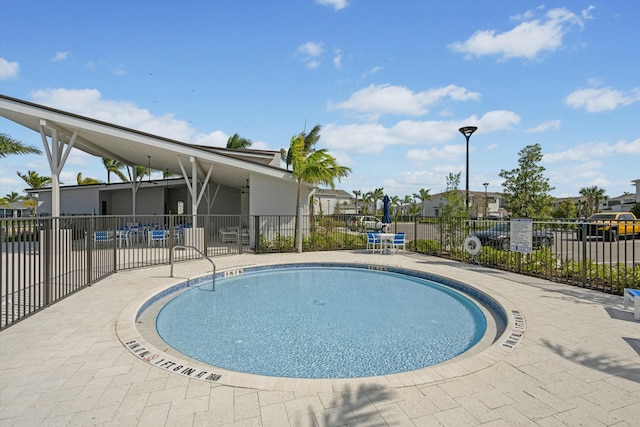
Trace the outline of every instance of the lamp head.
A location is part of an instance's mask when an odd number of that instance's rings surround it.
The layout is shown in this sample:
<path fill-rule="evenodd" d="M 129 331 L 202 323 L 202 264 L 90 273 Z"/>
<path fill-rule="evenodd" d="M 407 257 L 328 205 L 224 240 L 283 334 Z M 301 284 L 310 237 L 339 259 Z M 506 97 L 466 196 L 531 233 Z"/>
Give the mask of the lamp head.
<path fill-rule="evenodd" d="M 466 137 L 470 137 L 477 129 L 477 127 L 475 126 L 467 126 L 459 128 L 459 132 L 460 132 Z"/>

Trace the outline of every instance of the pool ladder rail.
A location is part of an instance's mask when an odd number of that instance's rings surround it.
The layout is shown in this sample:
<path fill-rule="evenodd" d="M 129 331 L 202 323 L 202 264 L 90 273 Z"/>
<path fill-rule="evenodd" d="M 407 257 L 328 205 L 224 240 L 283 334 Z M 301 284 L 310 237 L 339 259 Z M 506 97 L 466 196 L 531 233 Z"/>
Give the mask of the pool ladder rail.
<path fill-rule="evenodd" d="M 201 255 L 211 263 L 212 267 L 212 291 L 215 291 L 215 285 L 216 267 L 214 263 L 209 256 L 204 253 L 194 246 L 189 246 L 177 245 L 172 247 L 171 251 L 170 264 L 170 277 L 174 277 L 173 273 L 174 257 L 174 251 L 177 249 L 184 250 L 189 249 L 193 249 Z"/>

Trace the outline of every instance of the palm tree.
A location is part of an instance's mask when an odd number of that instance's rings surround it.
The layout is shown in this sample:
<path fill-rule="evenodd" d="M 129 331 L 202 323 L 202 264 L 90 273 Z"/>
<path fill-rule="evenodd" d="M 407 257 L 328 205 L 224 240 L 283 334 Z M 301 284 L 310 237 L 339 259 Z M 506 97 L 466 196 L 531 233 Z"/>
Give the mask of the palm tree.
<path fill-rule="evenodd" d="M 41 150 L 32 146 L 26 146 L 21 142 L 5 134 L 0 134 L 0 158 L 3 158 L 9 155 L 34 154 L 42 154 Z"/>
<path fill-rule="evenodd" d="M 0 206 L 4 207 L 9 208 L 11 203 L 17 202 L 25 199 L 25 197 L 20 195 L 16 192 L 11 192 L 4 197 L 0 198 Z"/>
<path fill-rule="evenodd" d="M 122 182 L 127 182 L 127 177 L 122 171 L 127 166 L 123 162 L 112 159 L 102 158 L 103 163 L 107 171 L 107 183 L 110 184 L 111 182 L 110 177 L 112 173 L 119 177 Z"/>
<path fill-rule="evenodd" d="M 338 181 L 350 173 L 352 169 L 337 164 L 336 159 L 328 153 L 326 149 L 314 150 L 309 151 L 306 144 L 306 138 L 304 132 L 292 138 L 289 150 L 291 155 L 292 175 L 297 181 L 296 213 L 294 238 L 294 242 L 298 242 L 298 231 L 299 225 L 297 211 L 299 213 L 302 182 L 317 185 L 321 184 L 330 186 L 333 190 L 335 188 L 334 181 L 337 177 Z"/>
<path fill-rule="evenodd" d="M 377 202 L 378 200 L 382 200 L 384 196 L 384 188 L 376 188 L 371 194 L 373 201 L 373 211 L 374 209 L 373 215 L 377 217 L 377 209 L 378 205 Z"/>
<path fill-rule="evenodd" d="M 26 175 L 19 172 L 16 174 L 32 189 L 36 189 L 43 188 L 49 186 L 52 182 L 52 178 L 50 177 L 39 175 L 37 172 L 29 170 Z M 37 215 L 37 197 L 30 195 L 25 200 L 25 206 L 31 207 L 34 215 Z"/>
<path fill-rule="evenodd" d="M 83 178 L 81 173 L 80 171 L 77 175 L 77 181 L 78 185 L 86 185 L 99 184 L 103 183 L 102 181 L 91 177 L 87 177 Z"/>
<path fill-rule="evenodd" d="M 316 124 L 312 129 L 309 134 L 303 131 L 300 135 L 302 135 L 304 139 L 304 149 L 306 153 L 310 153 L 315 151 L 315 146 L 320 138 L 320 134 L 321 126 Z M 285 161 L 287 169 L 292 165 L 292 153 L 290 147 L 288 151 L 287 150 Z"/>
<path fill-rule="evenodd" d="M 414 198 L 421 200 L 420 201 L 421 211 L 424 212 L 424 202 L 432 199 L 432 197 L 429 193 L 430 189 L 421 188 L 418 193 L 413 194 Z"/>
<path fill-rule="evenodd" d="M 39 175 L 37 172 L 29 170 L 26 175 L 19 172 L 16 173 L 31 189 L 36 189 L 43 188 L 49 186 L 52 182 L 52 178 L 50 177 Z"/>
<path fill-rule="evenodd" d="M 371 192 L 368 192 L 362 195 L 362 205 L 363 203 L 362 210 L 361 214 L 368 214 L 369 212 L 369 207 L 372 203 L 373 201 L 373 197 Z"/>
<path fill-rule="evenodd" d="M 589 216 L 599 211 L 599 206 L 600 202 L 608 199 L 608 196 L 605 194 L 606 190 L 598 187 L 599 186 L 593 186 L 591 187 L 586 187 L 582 188 L 579 192 L 582 196 L 586 198 L 587 208 L 588 212 L 586 216 Z"/>
<path fill-rule="evenodd" d="M 390 199 L 390 205 L 394 208 L 393 210 L 393 214 L 396 218 L 400 210 L 401 201 L 398 196 L 392 196 Z"/>
<path fill-rule="evenodd" d="M 403 201 L 402 199 L 402 204 L 404 207 L 403 211 L 404 215 L 408 215 L 408 211 L 412 203 L 414 203 L 414 198 L 410 195 L 405 195 Z"/>
<path fill-rule="evenodd" d="M 249 139 L 244 138 L 240 137 L 238 133 L 235 133 L 233 136 L 229 137 L 227 141 L 226 148 L 231 149 L 245 149 L 251 146 L 253 142 Z"/>
<path fill-rule="evenodd" d="M 358 198 L 362 193 L 362 192 L 357 190 L 353 190 L 353 193 L 355 197 L 355 214 L 358 214 Z"/>
<path fill-rule="evenodd" d="M 136 177 L 138 181 L 141 181 L 144 176 L 149 175 L 150 175 L 151 171 L 151 169 L 147 167 L 136 165 L 138 166 L 135 166 Z M 133 182 L 133 170 L 131 166 L 127 166 L 128 183 L 129 182 Z"/>

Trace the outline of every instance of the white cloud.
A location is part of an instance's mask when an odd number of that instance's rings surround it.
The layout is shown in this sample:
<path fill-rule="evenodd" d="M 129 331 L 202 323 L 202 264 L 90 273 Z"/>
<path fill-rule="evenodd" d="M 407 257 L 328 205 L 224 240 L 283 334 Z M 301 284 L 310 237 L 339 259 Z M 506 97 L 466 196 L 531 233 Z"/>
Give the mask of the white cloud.
<path fill-rule="evenodd" d="M 336 12 L 337 11 L 345 8 L 349 5 L 347 0 L 315 0 L 315 2 L 321 5 L 325 5 L 332 6 Z"/>
<path fill-rule="evenodd" d="M 333 62 L 335 67 L 337 68 L 341 68 L 342 66 L 342 58 L 341 51 L 338 49 L 337 48 L 334 52 L 334 57 Z"/>
<path fill-rule="evenodd" d="M 552 130 L 559 129 L 561 124 L 561 120 L 551 120 L 539 124 L 539 125 L 533 128 L 526 129 L 524 132 L 529 133 L 535 133 L 544 132 L 548 130 Z"/>
<path fill-rule="evenodd" d="M 3 58 L 0 58 L 0 80 L 6 80 L 10 79 L 17 78 L 19 73 L 19 66 L 18 62 L 10 62 Z"/>
<path fill-rule="evenodd" d="M 318 59 L 324 52 L 324 44 L 321 42 L 308 42 L 303 44 L 298 47 L 298 53 L 303 56 L 302 60 L 308 68 L 316 68 L 320 65 L 320 61 Z"/>
<path fill-rule="evenodd" d="M 628 105 L 640 101 L 640 87 L 635 88 L 627 92 L 621 91 L 609 87 L 607 88 L 591 88 L 579 89 L 571 93 L 565 100 L 566 105 L 575 108 L 583 108 L 590 112 L 598 112 L 615 110 L 619 107 Z"/>
<path fill-rule="evenodd" d="M 466 155 L 466 146 L 463 144 L 457 144 L 453 145 L 448 145 L 427 149 L 416 149 L 408 150 L 406 158 L 419 166 L 431 160 L 444 161 L 450 161 Z"/>
<path fill-rule="evenodd" d="M 38 103 L 118 125 L 184 142 L 208 145 L 225 146 L 228 136 L 219 131 L 208 134 L 196 134 L 195 130 L 185 121 L 176 119 L 173 113 L 169 113 L 162 116 L 155 116 L 146 109 L 140 108 L 129 102 L 121 101 L 104 100 L 98 90 L 94 89 L 75 90 L 69 89 L 44 89 L 31 92 L 33 101 Z"/>
<path fill-rule="evenodd" d="M 118 64 L 114 65 L 105 61 L 89 61 L 84 64 L 88 67 L 94 69 L 103 68 L 107 69 L 116 75 L 123 75 L 127 73 L 123 64 Z"/>
<path fill-rule="evenodd" d="M 628 143 L 624 141 L 620 141 L 616 143 L 611 143 L 601 142 L 580 144 L 562 152 L 546 154 L 543 155 L 543 161 L 546 163 L 551 163 L 573 161 L 589 161 L 593 159 L 600 159 L 608 157 L 620 155 L 625 156 L 640 156 L 640 138 Z"/>
<path fill-rule="evenodd" d="M 419 121 L 403 120 L 389 127 L 376 123 L 341 125 L 330 123 L 323 126 L 322 139 L 323 143 L 327 148 L 351 153 L 378 153 L 388 146 L 405 145 L 417 145 L 436 144 L 452 140 L 460 136 L 458 129 L 466 125 L 476 125 L 484 133 L 508 129 L 513 125 L 519 123 L 520 119 L 515 113 L 507 111 L 493 111 L 487 113 L 479 119 L 474 116 L 458 121 Z"/>
<path fill-rule="evenodd" d="M 321 55 L 324 51 L 323 43 L 308 42 L 298 47 L 298 52 L 309 57 L 317 57 Z"/>
<path fill-rule="evenodd" d="M 70 54 L 70 52 L 68 51 L 58 51 L 51 59 L 51 61 L 55 62 L 59 61 L 66 60 Z"/>
<path fill-rule="evenodd" d="M 505 60 L 511 58 L 519 58 L 534 59 L 546 52 L 553 52 L 562 47 L 563 36 L 576 26 L 582 27 L 585 19 L 564 8 L 556 8 L 549 11 L 543 16 L 534 20 L 534 12 L 528 12 L 518 18 L 527 20 L 510 30 L 500 33 L 495 30 L 486 30 L 478 31 L 464 42 L 454 42 L 448 46 L 454 52 L 466 54 L 468 58 L 490 55 L 496 55 Z"/>
<path fill-rule="evenodd" d="M 359 113 L 365 113 L 374 118 L 382 114 L 392 114 L 416 116 L 428 113 L 428 108 L 445 98 L 458 101 L 476 100 L 480 98 L 480 94 L 452 84 L 445 87 L 415 93 L 404 86 L 378 85 L 373 84 L 352 94 L 347 101 L 335 104 L 330 104 L 328 108 L 350 110 Z"/>

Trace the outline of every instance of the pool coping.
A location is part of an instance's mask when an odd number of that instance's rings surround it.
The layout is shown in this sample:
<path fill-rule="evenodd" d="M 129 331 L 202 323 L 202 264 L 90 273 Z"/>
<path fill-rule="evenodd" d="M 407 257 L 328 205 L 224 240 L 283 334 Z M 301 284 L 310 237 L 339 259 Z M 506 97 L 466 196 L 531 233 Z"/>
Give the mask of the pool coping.
<path fill-rule="evenodd" d="M 484 369 L 501 360 L 518 346 L 526 332 L 526 322 L 520 310 L 506 298 L 493 292 L 489 294 L 470 284 L 436 274 L 404 267 L 366 263 L 307 262 L 293 263 L 267 263 L 226 269 L 216 273 L 216 278 L 230 277 L 256 271 L 296 267 L 352 267 L 408 274 L 412 276 L 436 281 L 463 293 L 498 312 L 504 314 L 504 331 L 486 348 L 470 356 L 466 353 L 442 363 L 410 371 L 379 376 L 335 379 L 309 379 L 265 376 L 228 370 L 210 365 L 171 351 L 161 350 L 142 335 L 136 325 L 141 314 L 158 300 L 182 290 L 197 286 L 212 278 L 210 273 L 190 280 L 176 279 L 177 283 L 161 285 L 150 291 L 148 295 L 127 305 L 121 312 L 116 323 L 116 334 L 120 342 L 138 359 L 159 369 L 190 378 L 223 385 L 264 390 L 307 392 L 320 391 L 339 391 L 359 386 L 366 386 L 378 388 L 393 388 L 429 384 L 467 375 Z"/>

